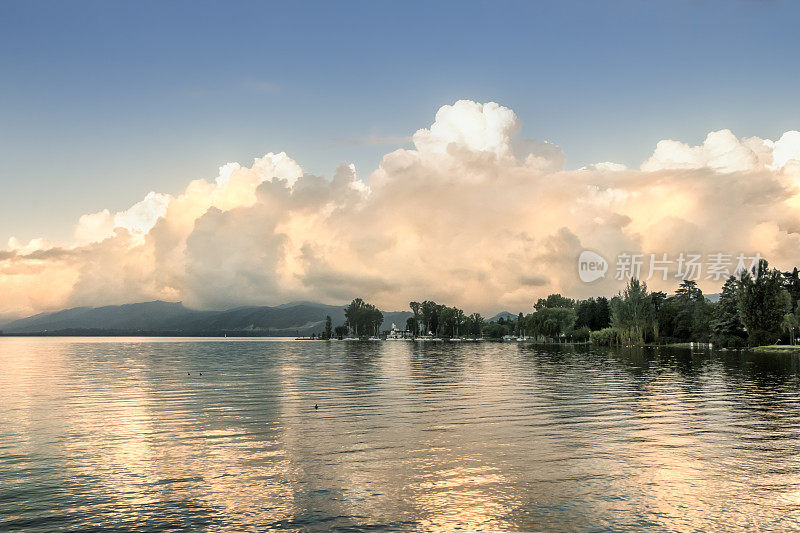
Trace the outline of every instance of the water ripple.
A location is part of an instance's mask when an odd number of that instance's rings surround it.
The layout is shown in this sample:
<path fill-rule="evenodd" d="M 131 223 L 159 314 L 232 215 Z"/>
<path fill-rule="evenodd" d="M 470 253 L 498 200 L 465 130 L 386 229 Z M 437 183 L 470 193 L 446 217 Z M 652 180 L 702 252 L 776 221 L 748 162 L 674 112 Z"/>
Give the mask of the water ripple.
<path fill-rule="evenodd" d="M 554 531 L 637 530 L 800 530 L 800 364 L 791 357 L 667 350 L 607 350 L 503 344 L 415 345 L 411 343 L 316 343 L 273 340 L 1 338 L 0 347 L 0 530 L 46 531 L 57 529 L 322 530 L 543 530 Z"/>

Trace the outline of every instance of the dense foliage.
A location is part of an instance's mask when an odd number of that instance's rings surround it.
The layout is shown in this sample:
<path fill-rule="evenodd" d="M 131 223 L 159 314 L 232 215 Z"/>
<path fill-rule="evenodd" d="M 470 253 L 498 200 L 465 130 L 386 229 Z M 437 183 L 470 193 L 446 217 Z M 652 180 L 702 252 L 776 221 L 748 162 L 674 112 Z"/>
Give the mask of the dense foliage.
<path fill-rule="evenodd" d="M 407 322 L 407 329 L 416 336 L 423 335 L 433 335 L 447 338 L 464 337 L 482 337 L 485 320 L 478 312 L 467 316 L 463 310 L 456 307 L 449 307 L 426 300 L 421 303 L 417 302 L 410 302 L 409 306 L 414 316 L 410 317 Z"/>
<path fill-rule="evenodd" d="M 383 314 L 376 306 L 366 303 L 360 298 L 355 298 L 345 309 L 346 324 L 355 337 L 361 336 L 378 335 L 380 327 L 383 321 Z"/>
<path fill-rule="evenodd" d="M 737 292 L 739 315 L 742 322 L 747 331 L 751 344 L 758 345 L 771 344 L 780 338 L 781 326 L 784 316 L 791 308 L 790 294 L 783 285 L 783 275 L 776 269 L 769 269 L 767 260 L 761 260 L 758 265 L 750 272 L 745 272 L 737 284 Z"/>
<path fill-rule="evenodd" d="M 711 342 L 720 347 L 731 348 L 769 344 L 782 340 L 795 343 L 795 334 L 800 328 L 800 315 L 797 298 L 792 295 L 800 295 L 800 279 L 797 268 L 788 274 L 769 268 L 767 261 L 762 260 L 750 271 L 742 272 L 738 278 L 730 277 L 723 286 L 719 301 L 715 305 L 707 299 L 694 281 L 684 279 L 672 297 L 659 292 L 648 294 L 646 286 L 635 279 L 630 280 L 625 290 L 611 300 L 611 327 L 592 331 L 590 339 L 597 344 L 640 344 L 646 342 L 672 343 L 691 342 Z"/>
<path fill-rule="evenodd" d="M 711 325 L 711 342 L 715 345 L 722 348 L 738 348 L 747 345 L 747 333 L 740 318 L 736 291 L 737 287 L 737 279 L 732 276 L 725 282 Z"/>
<path fill-rule="evenodd" d="M 648 294 L 646 284 L 641 282 L 637 279 L 631 279 L 622 294 L 611 300 L 611 325 L 617 332 L 620 342 L 628 344 L 640 344 L 653 335 L 655 321 L 655 311 L 652 300 Z"/>
<path fill-rule="evenodd" d="M 580 328 L 585 327 L 592 331 L 600 330 L 610 325 L 610 313 L 609 300 L 603 296 L 598 298 L 589 298 L 588 300 L 578 301 L 575 306 L 576 314 L 576 320 L 575 327 Z"/>
<path fill-rule="evenodd" d="M 610 299 L 603 297 L 575 300 L 556 293 L 538 299 L 533 305 L 533 312 L 516 316 L 506 313 L 489 323 L 478 313 L 468 314 L 456 307 L 449 307 L 430 300 L 409 303 L 413 315 L 406 320 L 406 330 L 410 336 L 434 336 L 444 338 L 482 338 L 500 339 L 510 335 L 545 342 L 589 342 L 602 345 L 664 343 L 710 342 L 719 347 L 730 348 L 768 344 L 783 341 L 794 344 L 800 328 L 800 273 L 796 267 L 790 272 L 779 272 L 762 259 L 753 269 L 728 278 L 724 283 L 718 303 L 712 303 L 693 280 L 683 280 L 671 296 L 659 291 L 649 293 L 646 284 L 635 278 L 630 279 L 623 291 Z M 374 306 L 356 298 L 345 310 L 346 325 L 333 328 L 328 316 L 322 338 L 341 337 L 349 332 L 356 336 L 377 335 L 384 315 Z"/>

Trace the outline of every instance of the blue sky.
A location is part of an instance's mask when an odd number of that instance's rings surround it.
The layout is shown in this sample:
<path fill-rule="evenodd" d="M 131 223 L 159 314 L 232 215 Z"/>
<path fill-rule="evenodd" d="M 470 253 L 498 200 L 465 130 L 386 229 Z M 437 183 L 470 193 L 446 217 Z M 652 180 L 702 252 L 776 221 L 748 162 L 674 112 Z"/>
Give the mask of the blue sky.
<path fill-rule="evenodd" d="M 400 139 L 431 123 L 436 109 L 457 99 L 492 100 L 514 109 L 525 124 L 521 136 L 549 140 L 565 149 L 568 169 L 607 159 L 638 167 L 661 138 L 697 143 L 711 130 L 730 128 L 738 135 L 776 138 L 786 130 L 800 128 L 798 4 L 732 0 L 724 2 L 318 2 L 1 2 L 0 16 L 0 244 L 9 237 L 66 240 L 81 213 L 125 209 L 152 190 L 178 194 L 190 179 L 216 176 L 217 167 L 229 161 L 248 162 L 269 151 L 285 151 L 309 172 L 329 175 L 340 162 L 353 162 L 365 179 L 385 153 L 403 145 Z M 384 145 L 363 142 L 371 138 L 390 138 Z"/>

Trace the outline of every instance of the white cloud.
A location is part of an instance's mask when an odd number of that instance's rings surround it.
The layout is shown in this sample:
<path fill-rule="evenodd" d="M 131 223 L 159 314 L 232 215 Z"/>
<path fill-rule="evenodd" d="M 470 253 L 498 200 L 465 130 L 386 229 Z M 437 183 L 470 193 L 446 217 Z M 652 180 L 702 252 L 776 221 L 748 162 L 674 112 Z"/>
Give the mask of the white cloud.
<path fill-rule="evenodd" d="M 115 215 L 114 220 L 115 227 L 123 228 L 136 233 L 144 234 L 150 231 L 157 221 L 157 220 L 165 215 L 167 207 L 172 198 L 167 194 L 156 193 L 151 191 L 145 197 L 142 201 L 135 204 L 130 208 Z"/>
<path fill-rule="evenodd" d="M 19 255 L 24 255 L 39 251 L 45 251 L 53 248 L 53 244 L 48 240 L 44 238 L 31 239 L 28 243 L 23 243 L 14 237 L 10 237 L 7 243 L 7 250 L 15 252 Z"/>
<path fill-rule="evenodd" d="M 144 199 L 125 210 L 112 215 L 109 210 L 105 209 L 99 212 L 80 216 L 75 229 L 75 239 L 78 244 L 83 244 L 101 241 L 114 235 L 115 230 L 123 229 L 140 236 L 147 234 L 161 217 L 165 215 L 167 207 L 172 199 L 170 195 L 150 191 Z"/>
<path fill-rule="evenodd" d="M 621 172 L 627 170 L 627 167 L 623 164 L 616 163 L 612 162 L 600 162 L 596 163 L 582 167 L 580 170 L 594 171 L 601 172 Z"/>
<path fill-rule="evenodd" d="M 461 99 L 451 106 L 447 105 L 438 110 L 434 124 L 428 129 L 420 129 L 414 134 L 412 140 L 419 153 L 446 154 L 452 148 L 462 149 L 471 152 L 491 152 L 501 157 L 509 155 L 511 138 L 517 133 L 521 125 L 513 111 L 492 102 L 484 104 Z"/>
<path fill-rule="evenodd" d="M 784 133 L 778 141 L 769 144 L 773 147 L 773 160 L 771 168 L 776 169 L 781 169 L 790 161 L 800 161 L 800 132 L 796 131 L 789 131 Z"/>
<path fill-rule="evenodd" d="M 788 132 L 776 141 L 753 138 L 738 139 L 729 130 L 711 132 L 700 146 L 661 140 L 639 171 L 606 161 L 574 171 L 563 171 L 564 153 L 553 143 L 516 139 L 521 122 L 511 110 L 494 103 L 458 102 L 440 109 L 433 124 L 413 134 L 413 148 L 387 153 L 367 184 L 358 178 L 353 165 L 342 164 L 329 179 L 304 173 L 300 165 L 284 153 L 269 153 L 248 165 L 226 163 L 214 179 L 193 181 L 175 197 L 153 192 L 127 210 L 116 213 L 104 210 L 79 218 L 73 244 L 57 247 L 43 240 L 21 243 L 12 238 L 6 254 L 0 254 L 0 313 L 26 313 L 74 305 L 94 305 L 160 298 L 205 308 L 252 304 L 274 304 L 297 299 L 340 301 L 361 295 L 386 308 L 404 308 L 410 300 L 432 298 L 473 310 L 526 309 L 536 299 L 554 290 L 577 297 L 616 292 L 621 284 L 611 278 L 588 285 L 579 282 L 574 262 L 585 247 L 612 259 L 620 251 L 676 254 L 683 251 L 761 252 L 783 268 L 800 263 L 800 133 Z"/>
<path fill-rule="evenodd" d="M 74 231 L 75 240 L 80 244 L 86 244 L 100 241 L 113 235 L 115 224 L 114 217 L 107 208 L 103 210 L 95 213 L 82 215 L 79 219 Z"/>
<path fill-rule="evenodd" d="M 654 153 L 641 167 L 644 171 L 709 168 L 721 172 L 742 172 L 766 169 L 779 170 L 791 160 L 800 160 L 800 132 L 794 131 L 786 132 L 777 142 L 756 137 L 739 139 L 728 129 L 709 133 L 701 146 L 692 146 L 675 140 L 664 140 L 659 142 Z"/>

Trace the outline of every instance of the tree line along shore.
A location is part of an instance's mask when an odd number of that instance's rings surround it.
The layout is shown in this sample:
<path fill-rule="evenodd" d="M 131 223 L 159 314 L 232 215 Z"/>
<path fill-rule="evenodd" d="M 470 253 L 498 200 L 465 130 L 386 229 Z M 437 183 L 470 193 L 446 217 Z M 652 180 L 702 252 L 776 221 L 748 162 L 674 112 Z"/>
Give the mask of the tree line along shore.
<path fill-rule="evenodd" d="M 357 297 L 345 309 L 345 324 L 334 327 L 328 315 L 324 331 L 314 337 L 321 339 L 372 338 L 403 338 L 425 340 L 521 340 L 546 343 L 589 343 L 608 346 L 621 345 L 708 343 L 717 348 L 737 348 L 775 346 L 772 352 L 795 346 L 800 325 L 800 275 L 797 268 L 787 273 L 771 267 L 763 258 L 750 270 L 728 278 L 723 285 L 718 302 L 710 302 L 693 280 L 682 280 L 672 296 L 660 291 L 648 291 L 646 283 L 634 278 L 630 279 L 622 292 L 612 298 L 600 297 L 576 300 L 555 293 L 537 300 L 531 313 L 488 321 L 478 313 L 466 314 L 463 310 L 427 300 L 409 304 L 412 315 L 401 330 L 379 331 L 384 315 L 374 306 Z"/>

